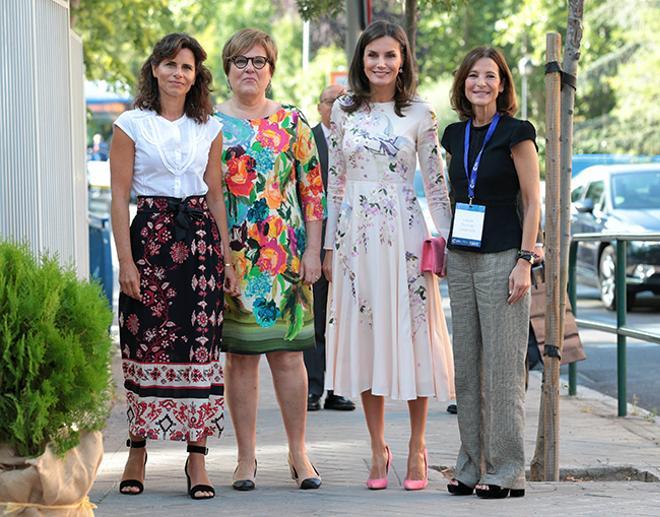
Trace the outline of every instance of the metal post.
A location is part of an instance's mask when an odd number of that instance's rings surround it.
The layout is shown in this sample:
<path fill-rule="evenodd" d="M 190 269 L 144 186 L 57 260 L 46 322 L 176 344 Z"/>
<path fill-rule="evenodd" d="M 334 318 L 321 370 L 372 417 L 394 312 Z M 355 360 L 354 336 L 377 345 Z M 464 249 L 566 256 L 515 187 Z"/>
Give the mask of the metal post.
<path fill-rule="evenodd" d="M 627 300 L 626 271 L 626 253 L 627 245 L 626 241 L 617 239 L 616 242 L 616 268 L 615 285 L 616 301 L 617 323 L 617 330 L 626 325 L 626 304 Z M 617 383 L 618 405 L 618 416 L 627 416 L 627 404 L 626 381 L 627 377 L 626 370 L 626 336 L 617 334 Z"/>
<path fill-rule="evenodd" d="M 577 318 L 576 287 L 576 261 L 578 242 L 574 241 L 570 243 L 569 254 L 569 265 L 568 292 L 569 300 L 575 317 Z M 575 396 L 577 393 L 577 362 L 573 362 L 569 364 L 569 396 Z"/>

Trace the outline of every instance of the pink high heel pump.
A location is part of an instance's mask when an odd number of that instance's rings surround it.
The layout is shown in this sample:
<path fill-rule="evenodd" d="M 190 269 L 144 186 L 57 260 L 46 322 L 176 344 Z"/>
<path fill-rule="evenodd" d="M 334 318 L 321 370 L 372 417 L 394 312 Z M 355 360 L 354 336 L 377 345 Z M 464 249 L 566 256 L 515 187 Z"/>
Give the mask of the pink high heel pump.
<path fill-rule="evenodd" d="M 372 479 L 368 479 L 366 483 L 367 487 L 372 490 L 379 490 L 386 489 L 388 485 L 388 475 L 391 465 L 393 458 L 389 446 L 386 445 L 385 447 L 387 454 L 386 475 L 384 478 Z"/>
<path fill-rule="evenodd" d="M 421 490 L 425 489 L 428 485 L 428 464 L 427 451 L 425 448 L 424 452 L 425 472 L 425 476 L 423 480 L 418 480 L 404 479 L 403 485 L 404 489 L 410 491 Z"/>

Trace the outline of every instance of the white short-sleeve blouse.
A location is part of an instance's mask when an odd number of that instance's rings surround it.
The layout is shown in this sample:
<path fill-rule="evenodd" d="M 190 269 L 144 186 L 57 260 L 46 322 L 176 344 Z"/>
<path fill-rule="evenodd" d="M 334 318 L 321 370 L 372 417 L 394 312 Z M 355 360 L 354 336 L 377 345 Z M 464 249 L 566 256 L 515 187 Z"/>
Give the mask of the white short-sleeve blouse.
<path fill-rule="evenodd" d="M 132 139 L 135 145 L 134 168 L 132 190 L 134 194 L 144 196 L 167 196 L 179 198 L 206 194 L 208 188 L 203 178 L 207 165 L 211 145 L 221 130 L 223 124 L 215 117 L 211 116 L 206 123 L 200 124 L 185 115 L 174 121 L 169 121 L 153 111 L 134 109 L 122 113 L 114 123 L 118 127 Z"/>

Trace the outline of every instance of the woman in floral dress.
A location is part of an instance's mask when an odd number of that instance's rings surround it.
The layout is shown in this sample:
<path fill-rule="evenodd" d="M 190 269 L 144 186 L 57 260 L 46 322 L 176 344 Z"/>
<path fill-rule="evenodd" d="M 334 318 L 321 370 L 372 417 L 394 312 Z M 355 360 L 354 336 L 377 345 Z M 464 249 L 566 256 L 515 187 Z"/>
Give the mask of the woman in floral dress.
<path fill-rule="evenodd" d="M 415 96 L 415 76 L 413 59 L 403 28 L 380 20 L 370 25 L 360 37 L 349 73 L 351 95 L 338 99 L 333 108 L 329 150 L 328 211 L 323 272 L 331 281 L 326 343 L 326 388 L 345 396 L 361 395 L 372 446 L 372 465 L 367 485 L 371 489 L 387 488 L 387 474 L 393 457 L 384 437 L 384 397 L 408 401 L 411 425 L 405 488 L 411 490 L 426 488 L 428 478 L 425 436 L 428 397 L 453 399 L 453 361 L 436 278 L 430 273 L 420 273 L 423 240 L 429 235 L 412 185 L 418 159 L 433 220 L 440 234 L 447 239 L 451 215 L 440 155 L 435 116 L 430 106 Z"/>
<path fill-rule="evenodd" d="M 220 168 L 218 162 L 222 146 L 221 126 L 213 115 L 209 92 L 211 74 L 203 64 L 206 54 L 197 41 L 186 34 L 170 34 L 157 43 L 141 70 L 140 83 L 134 109 L 123 113 L 116 121 L 110 156 L 112 180 L 112 223 L 119 261 L 119 280 L 121 291 L 119 302 L 120 341 L 128 407 L 130 453 L 119 489 L 122 494 L 135 495 L 142 492 L 146 460 L 146 439 L 187 441 L 189 455 L 185 467 L 189 496 L 195 499 L 207 499 L 215 496 L 205 468 L 206 440 L 208 436 L 220 436 L 223 429 L 224 384 L 220 355 L 223 315 L 223 281 L 231 294 L 236 286 L 234 271 L 224 261 L 229 254 L 229 242 Z M 131 190 L 138 196 L 137 214 L 129 228 L 129 202 Z"/>
<path fill-rule="evenodd" d="M 321 270 L 320 258 L 321 232 L 325 201 L 319 163 L 311 130 L 300 112 L 294 107 L 281 105 L 265 96 L 276 66 L 277 48 L 268 34 L 254 29 L 244 29 L 233 35 L 223 48 L 223 65 L 232 93 L 231 98 L 219 106 L 217 116 L 223 125 L 223 166 L 232 258 L 239 278 L 240 295 L 227 299 L 223 346 L 227 353 L 226 370 L 227 398 L 238 443 L 238 463 L 234 475 L 233 487 L 238 490 L 254 489 L 257 466 L 256 455 L 256 419 L 258 396 L 258 368 L 261 355 L 265 353 L 269 363 L 289 442 L 289 463 L 293 477 L 301 488 L 318 488 L 322 481 L 307 457 L 304 440 L 306 417 L 307 379 L 302 350 L 315 345 L 311 284 L 320 278 Z"/>

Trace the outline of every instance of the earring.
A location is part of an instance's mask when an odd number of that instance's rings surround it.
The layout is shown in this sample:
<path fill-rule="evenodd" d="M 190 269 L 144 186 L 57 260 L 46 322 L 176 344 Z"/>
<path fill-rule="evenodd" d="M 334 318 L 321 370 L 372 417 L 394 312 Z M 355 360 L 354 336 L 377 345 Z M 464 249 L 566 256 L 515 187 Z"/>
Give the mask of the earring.
<path fill-rule="evenodd" d="M 266 89 L 266 96 L 270 96 L 272 92 L 272 82 L 270 79 Z"/>
<path fill-rule="evenodd" d="M 227 77 L 226 79 L 226 83 L 229 90 L 230 91 L 232 91 L 232 87 Z"/>

